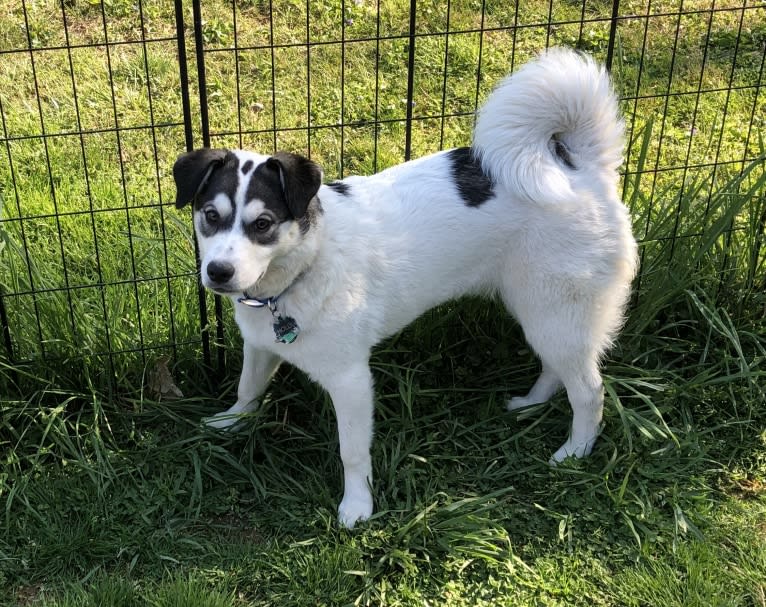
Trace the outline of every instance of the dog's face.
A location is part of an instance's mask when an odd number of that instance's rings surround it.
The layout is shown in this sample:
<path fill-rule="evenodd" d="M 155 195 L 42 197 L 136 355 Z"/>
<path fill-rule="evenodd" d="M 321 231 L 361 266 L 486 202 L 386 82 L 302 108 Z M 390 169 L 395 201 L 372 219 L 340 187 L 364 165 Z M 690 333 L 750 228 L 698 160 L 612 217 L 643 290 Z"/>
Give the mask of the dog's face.
<path fill-rule="evenodd" d="M 319 210 L 318 203 L 312 205 L 321 183 L 322 173 L 318 165 L 298 155 L 285 153 L 268 156 L 242 151 L 234 151 L 204 148 L 179 156 L 173 169 L 177 192 L 176 206 L 180 208 L 191 202 L 194 209 L 194 224 L 199 244 L 201 261 L 201 279 L 204 286 L 220 294 L 229 295 L 246 293 L 257 294 L 259 281 L 275 263 L 297 248 L 309 231 Z M 272 296 L 278 293 L 260 293 L 265 296 Z"/>

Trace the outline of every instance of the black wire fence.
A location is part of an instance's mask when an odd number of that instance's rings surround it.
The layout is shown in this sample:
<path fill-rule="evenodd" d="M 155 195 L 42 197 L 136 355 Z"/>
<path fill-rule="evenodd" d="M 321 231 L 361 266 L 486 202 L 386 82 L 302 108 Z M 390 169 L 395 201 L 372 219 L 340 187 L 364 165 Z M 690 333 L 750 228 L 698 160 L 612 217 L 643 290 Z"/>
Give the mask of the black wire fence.
<path fill-rule="evenodd" d="M 685 228 L 691 199 L 704 206 L 719 186 L 740 174 L 763 154 L 766 4 L 752 1 L 680 0 L 535 0 L 525 3 L 491 0 L 323 0 L 148 1 L 138 0 L 64 0 L 43 2 L 0 0 L 0 293 L 0 385 L 10 386 L 28 371 L 36 377 L 69 374 L 86 382 L 101 376 L 111 385 L 161 360 L 202 360 L 209 368 L 224 368 L 226 307 L 199 288 L 190 217 L 173 209 L 172 162 L 185 150 L 200 146 L 253 148 L 266 153 L 284 148 L 311 156 L 323 165 L 327 179 L 374 171 L 443 148 L 469 144 L 474 111 L 499 78 L 547 46 L 566 45 L 589 51 L 612 70 L 630 135 L 624 167 L 624 195 L 633 212 L 639 238 L 668 241 L 672 247 L 695 233 Z M 747 232 L 753 255 L 760 260 L 765 217 L 750 217 L 729 227 Z M 714 211 L 704 210 L 705 222 L 718 220 Z M 670 216 L 670 229 L 653 229 Z"/>

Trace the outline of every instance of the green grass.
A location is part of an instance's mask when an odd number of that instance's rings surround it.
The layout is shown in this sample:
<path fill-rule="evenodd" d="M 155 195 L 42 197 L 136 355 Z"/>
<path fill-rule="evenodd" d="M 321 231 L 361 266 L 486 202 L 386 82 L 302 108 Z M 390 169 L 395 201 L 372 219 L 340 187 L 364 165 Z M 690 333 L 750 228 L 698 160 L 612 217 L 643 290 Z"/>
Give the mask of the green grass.
<path fill-rule="evenodd" d="M 0 51 L 0 74 L 4 159 L 0 164 L 0 282 L 14 346 L 13 359 L 0 347 L 0 605 L 88 606 L 173 605 L 584 605 L 645 606 L 766 605 L 766 377 L 766 297 L 764 129 L 766 98 L 762 91 L 766 9 L 753 4 L 690 2 L 654 2 L 624 1 L 612 70 L 630 131 L 623 192 L 641 242 L 642 270 L 626 327 L 604 368 L 607 403 L 604 432 L 591 458 L 552 469 L 545 462 L 568 432 L 569 410 L 563 395 L 535 410 L 505 414 L 504 398 L 528 390 L 538 368 L 518 329 L 497 304 L 467 300 L 444 305 L 380 346 L 372 357 L 378 400 L 374 451 L 376 515 L 352 533 L 336 527 L 335 510 L 343 488 L 330 400 L 299 371 L 282 368 L 246 432 L 223 436 L 201 428 L 199 419 L 234 401 L 239 352 L 237 334 L 226 333 L 227 375 L 206 374 L 200 361 L 199 316 L 192 236 L 187 215 L 173 210 L 172 162 L 184 148 L 172 2 L 135 3 L 124 0 L 65 2 L 67 30 L 57 2 L 15 2 L 0 0 Z M 235 30 L 230 4 L 203 2 L 212 145 L 240 145 L 268 151 L 277 146 L 308 153 L 323 164 L 327 178 L 375 171 L 403 160 L 409 2 L 364 3 L 311 2 L 274 2 L 275 84 L 272 90 L 268 1 L 237 2 L 238 63 L 231 51 Z M 538 24 L 580 20 L 579 3 L 521 3 L 457 0 L 449 4 L 418 1 L 413 156 L 469 142 L 473 106 L 508 69 L 512 53 L 517 66 L 547 42 L 574 45 L 605 58 L 609 22 Z M 159 399 L 149 379 L 169 356 L 171 374 L 186 398 Z M 608 2 L 585 5 L 585 19 L 609 17 Z M 141 45 L 141 16 L 146 36 L 158 41 Z"/>

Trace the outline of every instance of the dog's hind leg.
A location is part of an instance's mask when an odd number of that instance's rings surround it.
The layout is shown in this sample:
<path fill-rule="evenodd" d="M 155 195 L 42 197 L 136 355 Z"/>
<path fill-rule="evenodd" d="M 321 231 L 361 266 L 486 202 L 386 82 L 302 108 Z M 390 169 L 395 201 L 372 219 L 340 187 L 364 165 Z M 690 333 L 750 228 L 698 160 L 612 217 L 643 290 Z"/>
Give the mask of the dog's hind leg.
<path fill-rule="evenodd" d="M 507 401 L 507 410 L 512 411 L 547 402 L 562 386 L 562 384 L 555 372 L 543 363 L 543 368 L 541 373 L 536 382 L 526 396 L 521 396 L 513 397 Z"/>
<path fill-rule="evenodd" d="M 596 305 L 586 299 L 580 306 L 570 298 L 563 302 L 554 290 L 538 290 L 534 301 L 529 300 L 520 305 L 510 306 L 521 323 L 527 341 L 543 362 L 543 373 L 527 396 L 509 403 L 509 408 L 514 408 L 550 397 L 560 385 L 564 386 L 572 409 L 573 417 L 569 438 L 552 456 L 551 463 L 559 462 L 571 456 L 582 457 L 590 453 L 600 432 L 603 412 L 603 389 L 599 366 L 600 355 L 608 340 L 592 308 Z"/>
<path fill-rule="evenodd" d="M 566 391 L 573 415 L 570 434 L 567 440 L 551 457 L 551 463 L 558 463 L 571 456 L 584 457 L 590 453 L 600 432 L 603 412 L 603 389 L 596 350 L 580 343 L 568 343 L 567 337 L 574 337 L 574 333 L 570 328 L 569 335 L 563 336 L 556 332 L 564 329 L 555 326 L 551 328 L 553 339 L 546 338 L 540 339 L 540 335 L 527 333 L 527 339 L 542 359 L 544 369 L 550 369 L 549 374 L 541 377 L 544 383 L 540 390 L 541 396 L 544 388 L 549 390 L 554 383 L 551 377 L 559 378 Z M 537 383 L 532 391 L 537 388 Z"/>
<path fill-rule="evenodd" d="M 590 453 L 600 433 L 603 414 L 603 387 L 600 374 L 596 364 L 589 361 L 583 361 L 584 365 L 579 368 L 568 369 L 563 375 L 568 398 L 573 412 L 572 424 L 569 436 L 565 443 L 551 456 L 551 463 L 555 464 L 571 456 L 576 457 L 584 457 Z"/>
<path fill-rule="evenodd" d="M 228 429 L 240 422 L 240 416 L 253 411 L 257 405 L 256 400 L 263 394 L 270 379 L 280 364 L 281 359 L 270 352 L 253 348 L 245 343 L 243 350 L 243 365 L 238 386 L 238 395 L 236 403 L 227 410 L 202 420 L 208 427 L 219 429 Z"/>
<path fill-rule="evenodd" d="M 603 412 L 603 392 L 601 376 L 599 371 L 597 350 L 588 344 L 583 344 L 580 340 L 584 338 L 583 334 L 560 326 L 554 321 L 548 329 L 551 334 L 542 336 L 538 334 L 527 332 L 527 339 L 542 359 L 544 367 L 550 368 L 564 385 L 573 415 L 569 439 L 552 455 L 551 463 L 561 462 L 569 456 L 584 457 L 590 453 L 600 432 Z"/>

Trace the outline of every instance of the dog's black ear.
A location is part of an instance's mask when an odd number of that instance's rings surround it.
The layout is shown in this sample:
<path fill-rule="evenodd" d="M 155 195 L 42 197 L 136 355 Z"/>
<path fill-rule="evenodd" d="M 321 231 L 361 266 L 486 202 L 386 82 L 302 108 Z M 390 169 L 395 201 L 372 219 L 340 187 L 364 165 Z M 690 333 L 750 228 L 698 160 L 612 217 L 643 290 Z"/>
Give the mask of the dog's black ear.
<path fill-rule="evenodd" d="M 298 219 L 304 216 L 311 200 L 316 196 L 322 181 L 322 171 L 319 165 L 304 157 L 296 154 L 279 152 L 267 160 L 267 166 L 278 171 L 281 183 L 288 208 L 294 218 Z"/>
<path fill-rule="evenodd" d="M 205 187 L 214 171 L 222 165 L 228 150 L 203 148 L 186 153 L 178 158 L 173 167 L 173 174 L 176 186 L 176 208 L 181 208 L 195 200 Z"/>

